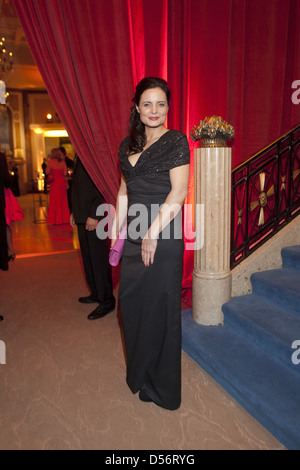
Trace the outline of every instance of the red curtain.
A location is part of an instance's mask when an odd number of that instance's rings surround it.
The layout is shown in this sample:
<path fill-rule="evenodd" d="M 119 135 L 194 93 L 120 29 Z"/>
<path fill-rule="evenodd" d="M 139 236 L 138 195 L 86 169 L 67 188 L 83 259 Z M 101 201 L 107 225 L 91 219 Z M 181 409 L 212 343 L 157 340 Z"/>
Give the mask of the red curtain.
<path fill-rule="evenodd" d="M 292 103 L 292 83 L 300 78 L 300 2 L 295 0 L 136 0 L 19 0 L 13 1 L 33 55 L 54 105 L 89 173 L 108 201 L 114 204 L 119 182 L 117 151 L 120 142 L 126 134 L 130 107 L 135 85 L 144 75 L 158 75 L 168 80 L 172 93 L 171 107 L 168 118 L 168 127 L 184 131 L 188 136 L 193 125 L 210 115 L 219 115 L 235 127 L 236 135 L 232 146 L 233 167 L 237 165 L 300 122 L 300 106 Z M 184 287 L 190 287 L 194 253 L 187 251 L 185 257 Z M 190 191 L 187 202 L 193 202 L 193 162 L 192 158 Z M 191 157 L 195 144 L 191 142 Z"/>
<path fill-rule="evenodd" d="M 75 148 L 91 176 L 109 203 L 114 203 L 119 183 L 119 172 L 117 154 L 119 144 L 126 134 L 128 113 L 133 93 L 133 83 L 128 11 L 126 1 L 114 0 L 107 1 L 91 0 L 83 2 L 79 0 L 31 0 L 25 1 L 15 1 L 15 8 L 21 22 L 34 58 L 46 85 L 49 94 Z"/>

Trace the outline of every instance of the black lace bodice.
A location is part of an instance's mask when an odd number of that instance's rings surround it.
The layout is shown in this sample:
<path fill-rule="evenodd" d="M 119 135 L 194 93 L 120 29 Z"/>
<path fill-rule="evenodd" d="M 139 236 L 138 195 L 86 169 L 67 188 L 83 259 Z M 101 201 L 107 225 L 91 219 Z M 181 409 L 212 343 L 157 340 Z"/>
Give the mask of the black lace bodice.
<path fill-rule="evenodd" d="M 133 167 L 129 161 L 126 151 L 128 146 L 128 138 L 124 139 L 121 143 L 119 150 L 119 157 L 121 165 L 121 170 L 123 175 L 126 180 L 131 177 L 147 175 L 169 170 L 182 165 L 188 164 L 190 160 L 190 154 L 189 147 L 186 135 L 179 131 L 173 130 L 169 130 L 148 148 L 142 152 L 138 160 Z"/>

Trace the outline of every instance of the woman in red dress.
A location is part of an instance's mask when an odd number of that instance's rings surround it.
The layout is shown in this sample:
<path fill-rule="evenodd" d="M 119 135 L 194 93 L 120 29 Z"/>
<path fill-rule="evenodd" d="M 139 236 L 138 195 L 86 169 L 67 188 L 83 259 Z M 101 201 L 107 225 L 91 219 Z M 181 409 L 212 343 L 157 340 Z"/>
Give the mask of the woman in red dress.
<path fill-rule="evenodd" d="M 57 148 L 51 149 L 51 157 L 46 169 L 46 173 L 48 176 L 47 182 L 50 186 L 49 204 L 47 218 L 47 223 L 56 225 L 63 224 L 68 224 L 70 220 L 70 215 L 67 197 L 67 188 L 68 184 L 67 179 L 67 167 L 61 151 Z"/>

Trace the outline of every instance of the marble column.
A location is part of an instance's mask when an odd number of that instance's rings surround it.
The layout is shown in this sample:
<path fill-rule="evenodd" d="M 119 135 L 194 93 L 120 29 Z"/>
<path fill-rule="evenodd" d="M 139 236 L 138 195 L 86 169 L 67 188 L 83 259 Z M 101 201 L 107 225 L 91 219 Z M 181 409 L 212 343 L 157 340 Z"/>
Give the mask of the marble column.
<path fill-rule="evenodd" d="M 193 318 L 197 323 L 205 325 L 223 325 L 224 318 L 221 306 L 231 298 L 230 245 L 230 223 L 231 201 L 231 149 L 227 147 L 202 147 L 195 150 L 195 208 L 202 206 L 202 220 L 204 220 L 204 227 L 199 227 L 199 221 L 200 211 L 196 209 L 195 216 L 196 234 L 198 229 L 202 230 L 203 243 L 200 248 L 194 251 L 194 266 L 192 284 L 192 306 Z"/>

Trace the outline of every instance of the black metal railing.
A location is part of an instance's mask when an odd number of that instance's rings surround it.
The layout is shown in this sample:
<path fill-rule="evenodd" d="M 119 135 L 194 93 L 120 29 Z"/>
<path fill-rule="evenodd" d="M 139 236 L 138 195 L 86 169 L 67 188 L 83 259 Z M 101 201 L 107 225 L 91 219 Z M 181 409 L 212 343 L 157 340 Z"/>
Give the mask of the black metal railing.
<path fill-rule="evenodd" d="M 232 203 L 231 226 L 231 252 L 230 257 L 231 269 L 233 268 L 253 252 L 287 224 L 300 213 L 300 125 L 299 125 L 245 162 L 232 171 Z"/>

